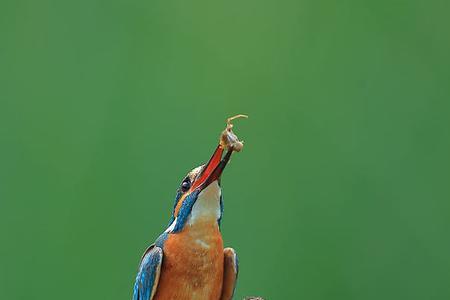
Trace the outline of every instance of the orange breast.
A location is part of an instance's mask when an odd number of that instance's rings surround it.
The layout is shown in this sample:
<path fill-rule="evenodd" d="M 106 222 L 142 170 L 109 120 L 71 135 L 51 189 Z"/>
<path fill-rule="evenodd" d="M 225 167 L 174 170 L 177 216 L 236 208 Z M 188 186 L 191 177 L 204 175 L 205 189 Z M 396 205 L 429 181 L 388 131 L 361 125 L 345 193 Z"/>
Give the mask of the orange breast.
<path fill-rule="evenodd" d="M 163 250 L 164 254 L 160 278 L 156 293 L 154 299 L 161 300 L 177 299 L 181 300 L 185 299 L 218 300 L 221 294 L 223 278 L 223 243 L 221 235 L 217 225 L 217 221 L 204 220 L 197 222 L 193 225 L 186 224 L 182 232 L 175 234 L 170 234 L 165 242 Z"/>

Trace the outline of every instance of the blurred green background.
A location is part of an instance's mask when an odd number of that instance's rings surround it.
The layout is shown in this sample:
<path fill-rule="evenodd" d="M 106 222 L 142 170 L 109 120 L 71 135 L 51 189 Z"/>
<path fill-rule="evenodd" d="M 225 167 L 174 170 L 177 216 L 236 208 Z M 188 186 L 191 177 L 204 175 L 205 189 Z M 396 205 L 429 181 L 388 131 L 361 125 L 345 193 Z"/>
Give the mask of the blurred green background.
<path fill-rule="evenodd" d="M 177 186 L 187 171 L 208 159 L 228 116 L 246 112 L 250 119 L 236 121 L 236 132 L 247 142 L 243 152 L 235 156 L 223 177 L 225 208 L 223 231 L 225 244 L 238 250 L 241 270 L 236 296 L 259 295 L 273 299 L 450 299 L 450 59 L 450 22 L 447 1 L 314 1 L 310 0 L 262 1 L 141 0 L 23 1 L 0 1 L 0 299 L 130 299 L 140 254 L 167 226 Z"/>

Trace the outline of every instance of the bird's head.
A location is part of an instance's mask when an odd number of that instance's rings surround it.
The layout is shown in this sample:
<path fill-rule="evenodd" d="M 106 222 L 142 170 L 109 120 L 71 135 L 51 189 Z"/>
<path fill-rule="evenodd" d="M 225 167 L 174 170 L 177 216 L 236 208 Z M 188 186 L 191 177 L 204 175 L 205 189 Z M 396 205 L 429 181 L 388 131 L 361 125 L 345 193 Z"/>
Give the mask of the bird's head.
<path fill-rule="evenodd" d="M 191 171 L 187 175 L 182 181 L 177 191 L 172 217 L 166 232 L 171 233 L 175 233 L 181 231 L 188 222 L 194 222 L 198 219 L 202 218 L 211 219 L 215 218 L 217 222 L 220 222 L 222 211 L 221 192 L 220 181 L 221 175 L 229 160 L 233 151 L 229 148 L 223 156 L 224 149 L 220 144 L 214 152 L 207 164 L 199 166 Z"/>

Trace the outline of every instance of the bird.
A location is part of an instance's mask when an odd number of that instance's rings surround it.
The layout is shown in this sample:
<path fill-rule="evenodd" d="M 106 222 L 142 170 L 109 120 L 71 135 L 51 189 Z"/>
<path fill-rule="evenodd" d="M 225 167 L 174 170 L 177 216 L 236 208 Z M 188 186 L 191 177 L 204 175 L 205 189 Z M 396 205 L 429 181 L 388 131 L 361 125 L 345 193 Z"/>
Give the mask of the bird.
<path fill-rule="evenodd" d="M 133 290 L 133 300 L 227 300 L 232 299 L 236 284 L 238 273 L 238 261 L 236 251 L 232 248 L 224 248 L 220 229 L 223 212 L 223 203 L 221 183 L 221 175 L 233 152 L 233 147 L 226 148 L 223 143 L 218 145 L 208 163 L 195 168 L 186 175 L 177 189 L 174 206 L 168 227 L 144 253 L 141 258 Z"/>

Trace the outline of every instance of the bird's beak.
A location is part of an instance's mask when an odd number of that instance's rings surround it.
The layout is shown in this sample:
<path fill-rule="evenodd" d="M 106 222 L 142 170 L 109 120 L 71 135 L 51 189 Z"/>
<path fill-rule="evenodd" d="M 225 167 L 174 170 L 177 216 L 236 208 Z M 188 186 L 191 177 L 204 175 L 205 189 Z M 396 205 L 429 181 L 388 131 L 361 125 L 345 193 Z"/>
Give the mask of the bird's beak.
<path fill-rule="evenodd" d="M 220 144 L 216 149 L 209 161 L 205 166 L 202 172 L 199 176 L 195 181 L 191 188 L 192 191 L 197 189 L 202 190 L 206 188 L 209 184 L 220 178 L 220 177 L 230 158 L 233 151 L 232 149 L 228 149 L 226 153 L 222 159 L 222 155 L 224 150 Z"/>

